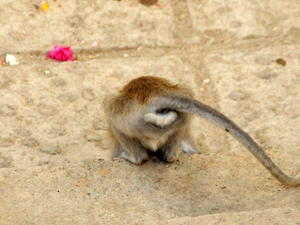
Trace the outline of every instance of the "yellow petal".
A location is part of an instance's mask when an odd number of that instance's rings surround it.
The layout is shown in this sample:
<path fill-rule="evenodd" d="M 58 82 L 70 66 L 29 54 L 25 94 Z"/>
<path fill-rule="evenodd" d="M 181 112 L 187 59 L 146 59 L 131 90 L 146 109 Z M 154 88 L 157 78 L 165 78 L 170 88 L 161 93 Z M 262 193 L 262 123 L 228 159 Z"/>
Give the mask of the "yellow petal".
<path fill-rule="evenodd" d="M 42 2 L 41 2 L 40 6 L 41 4 L 41 9 L 44 13 L 48 8 L 48 4 L 44 1 Z"/>

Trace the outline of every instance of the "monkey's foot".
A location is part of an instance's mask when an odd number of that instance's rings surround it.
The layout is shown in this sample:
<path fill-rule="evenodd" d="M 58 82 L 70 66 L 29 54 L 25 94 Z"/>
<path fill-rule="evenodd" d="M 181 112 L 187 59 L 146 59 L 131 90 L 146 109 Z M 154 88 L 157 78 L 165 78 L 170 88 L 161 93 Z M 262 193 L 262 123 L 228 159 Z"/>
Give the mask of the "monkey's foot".
<path fill-rule="evenodd" d="M 186 141 L 182 141 L 180 145 L 184 153 L 189 154 L 191 154 L 198 153 L 198 149 L 193 146 L 193 145 Z"/>
<path fill-rule="evenodd" d="M 178 158 L 180 151 L 169 151 L 159 150 L 161 151 L 157 151 L 155 155 L 161 160 L 165 161 L 166 162 L 170 163 L 174 162 Z"/>
<path fill-rule="evenodd" d="M 129 161 L 134 164 L 141 164 L 147 161 L 148 159 L 148 155 L 144 152 L 140 153 L 142 154 L 134 155 L 129 153 L 124 151 L 124 152 L 121 153 L 121 157 Z"/>

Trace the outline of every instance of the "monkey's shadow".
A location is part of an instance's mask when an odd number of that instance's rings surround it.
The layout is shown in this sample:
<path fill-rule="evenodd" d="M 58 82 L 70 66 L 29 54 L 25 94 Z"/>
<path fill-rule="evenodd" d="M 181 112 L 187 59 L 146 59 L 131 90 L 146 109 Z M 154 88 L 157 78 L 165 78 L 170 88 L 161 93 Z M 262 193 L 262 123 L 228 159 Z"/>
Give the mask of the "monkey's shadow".
<path fill-rule="evenodd" d="M 158 197 L 152 199 L 148 199 L 148 201 L 158 202 L 156 204 L 161 205 L 165 205 L 165 207 L 170 208 L 178 213 L 180 211 L 185 215 L 196 216 L 198 211 L 200 206 L 199 202 L 207 201 L 212 192 L 208 190 L 208 181 L 200 178 L 205 174 L 207 175 L 206 171 L 206 163 L 200 164 L 200 166 L 198 161 L 202 159 L 196 157 L 202 154 L 193 155 L 181 154 L 178 160 L 177 160 L 172 163 L 165 162 L 156 157 L 156 154 L 152 154 L 147 161 L 140 165 L 135 165 L 124 159 L 118 159 L 124 163 L 128 165 L 126 166 L 134 167 L 136 177 L 132 179 L 137 179 L 139 184 L 143 188 L 138 192 L 141 197 L 149 194 L 153 194 Z M 195 215 L 191 214 L 191 205 L 193 208 L 193 212 L 195 209 Z M 182 211 L 187 206 L 185 213 Z M 170 206 L 170 202 L 172 202 L 172 206 Z M 202 186 L 204 188 L 198 188 Z"/>

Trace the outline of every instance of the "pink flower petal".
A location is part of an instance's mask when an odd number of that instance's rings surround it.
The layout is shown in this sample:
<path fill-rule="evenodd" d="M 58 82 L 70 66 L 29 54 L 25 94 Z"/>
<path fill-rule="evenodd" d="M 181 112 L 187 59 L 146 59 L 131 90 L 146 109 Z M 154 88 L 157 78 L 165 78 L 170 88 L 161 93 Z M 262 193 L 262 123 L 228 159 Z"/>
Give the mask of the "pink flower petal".
<path fill-rule="evenodd" d="M 70 47 L 58 46 L 54 46 L 52 50 L 47 54 L 47 57 L 50 58 L 55 59 L 57 61 L 73 61 L 73 55 L 71 50 Z"/>

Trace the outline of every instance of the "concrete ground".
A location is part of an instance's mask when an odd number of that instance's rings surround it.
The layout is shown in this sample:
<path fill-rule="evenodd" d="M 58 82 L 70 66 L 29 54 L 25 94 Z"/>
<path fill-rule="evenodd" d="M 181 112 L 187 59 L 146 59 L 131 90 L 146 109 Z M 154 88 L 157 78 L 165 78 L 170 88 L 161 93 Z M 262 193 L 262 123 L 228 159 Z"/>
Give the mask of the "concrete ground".
<path fill-rule="evenodd" d="M 153 159 L 140 166 L 133 165 L 122 159 L 109 160 L 111 146 L 107 140 L 107 125 L 102 111 L 101 100 L 106 93 L 119 91 L 130 79 L 145 75 L 164 77 L 175 83 L 184 83 L 194 91 L 197 99 L 217 109 L 232 119 L 254 138 L 286 173 L 293 176 L 299 174 L 300 168 L 300 2 L 296 0 L 285 1 L 197 0 L 179 1 L 175 0 L 141 1 L 136 0 L 48 1 L 49 7 L 44 13 L 40 8 L 40 2 L 29 0 L 19 1 L 6 0 L 0 6 L 0 59 L 4 59 L 6 53 L 12 54 L 19 60 L 19 64 L 14 66 L 0 64 L 0 224 L 198 224 L 300 224 L 300 189 L 286 187 L 277 182 L 239 143 L 221 130 L 201 119 L 195 118 L 192 129 L 201 153 L 196 155 L 181 155 L 179 160 L 170 165 Z M 46 58 L 47 53 L 55 45 L 72 46 L 75 62 L 58 62 Z"/>

